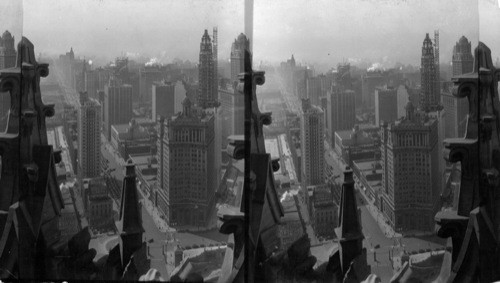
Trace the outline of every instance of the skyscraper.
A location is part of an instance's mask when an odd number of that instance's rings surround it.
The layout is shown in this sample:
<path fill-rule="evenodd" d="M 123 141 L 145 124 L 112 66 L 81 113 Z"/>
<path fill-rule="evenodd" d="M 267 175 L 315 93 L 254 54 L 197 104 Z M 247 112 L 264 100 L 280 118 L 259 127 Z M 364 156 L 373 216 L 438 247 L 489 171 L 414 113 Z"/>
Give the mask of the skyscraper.
<path fill-rule="evenodd" d="M 176 83 L 162 81 L 153 83 L 152 92 L 152 119 L 157 121 L 158 116 L 169 117 L 174 115 L 182 110 L 182 100 L 186 95 L 186 91 L 181 81 L 177 81 Z"/>
<path fill-rule="evenodd" d="M 111 138 L 111 126 L 117 124 L 125 124 L 129 122 L 132 117 L 132 86 L 127 84 L 122 84 L 119 80 L 112 78 L 109 82 L 105 87 L 104 94 L 104 130 L 106 137 L 110 142 Z"/>
<path fill-rule="evenodd" d="M 222 132 L 223 138 L 222 143 L 226 145 L 225 138 L 230 135 L 244 135 L 244 98 L 243 94 L 232 88 L 228 88 L 226 89 L 219 89 L 219 98 L 221 105 L 221 116 Z"/>
<path fill-rule="evenodd" d="M 374 97 L 375 87 L 384 85 L 385 81 L 384 77 L 382 75 L 381 71 L 376 70 L 374 71 L 367 71 L 367 73 L 363 75 L 361 80 L 362 84 L 362 103 L 364 107 L 369 109 L 374 107 L 375 101 Z"/>
<path fill-rule="evenodd" d="M 218 87 L 217 76 L 217 70 L 215 70 L 212 41 L 206 29 L 201 40 L 200 46 L 199 63 L 199 87 L 198 100 L 199 106 L 203 108 L 203 109 L 213 107 L 217 104 Z"/>
<path fill-rule="evenodd" d="M 438 83 L 439 77 L 436 71 L 436 67 L 434 53 L 434 47 L 428 33 L 427 33 L 425 38 L 423 42 L 422 50 L 421 63 L 421 85 L 420 102 L 420 106 L 423 111 L 428 112 L 436 109 L 440 102 L 440 96 L 436 84 Z"/>
<path fill-rule="evenodd" d="M 465 133 L 465 130 L 467 122 L 467 116 L 469 112 L 469 107 L 467 99 L 463 98 L 459 98 L 454 96 L 449 92 L 443 92 L 441 97 L 445 113 L 445 135 L 444 133 L 445 138 L 450 138 L 463 137 Z"/>
<path fill-rule="evenodd" d="M 320 101 L 320 97 L 324 96 L 323 95 L 322 86 L 322 77 L 318 76 L 314 77 L 310 77 L 306 79 L 306 86 L 307 98 L 311 99 L 311 104 L 318 106 L 322 105 L 321 104 Z"/>
<path fill-rule="evenodd" d="M 434 215 L 440 192 L 440 184 L 438 138 L 438 122 L 434 119 L 429 119 L 426 114 L 418 115 L 415 110 L 412 103 L 408 102 L 406 109 L 406 117 L 394 123 L 382 125 L 380 134 L 382 141 L 381 145 L 382 181 L 383 191 L 380 197 L 380 210 L 386 217 L 395 231 L 412 230 L 428 231 L 434 228 Z"/>
<path fill-rule="evenodd" d="M 157 65 L 147 65 L 139 70 L 139 97 L 141 101 L 147 102 L 151 101 L 152 88 L 154 83 L 162 80 L 166 77 L 162 69 Z"/>
<path fill-rule="evenodd" d="M 92 98 L 89 98 L 87 93 L 80 93 L 80 103 L 78 111 L 78 118 L 77 122 L 78 126 L 78 175 L 81 181 L 84 178 L 91 178 L 99 176 L 100 172 L 101 156 L 101 137 L 100 133 L 101 125 L 101 106 L 97 100 Z"/>
<path fill-rule="evenodd" d="M 6 30 L 0 38 L 0 70 L 17 66 L 16 65 L 16 51 L 14 47 L 14 37 Z M 10 101 L 10 94 L 7 92 L 0 92 L 0 132 L 4 130 L 7 122 L 7 115 L 11 104 Z"/>
<path fill-rule="evenodd" d="M 328 140 L 332 146 L 335 144 L 335 132 L 343 130 L 350 130 L 353 128 L 356 121 L 355 110 L 355 95 L 354 91 L 350 90 L 346 90 L 338 89 L 332 86 L 332 90 L 327 93 L 327 111 L 328 115 L 327 119 L 328 136 Z"/>
<path fill-rule="evenodd" d="M 302 161 L 302 181 L 305 186 L 324 184 L 324 169 L 325 165 L 324 154 L 324 132 L 323 117 L 324 113 L 319 106 L 311 105 L 310 99 L 302 99 L 302 110 L 300 124 L 301 141 Z"/>
<path fill-rule="evenodd" d="M 397 89 L 393 88 L 381 87 L 377 87 L 375 90 L 375 124 L 378 126 L 383 121 L 390 123 L 395 121 L 398 117 L 398 108 L 397 93 Z"/>
<path fill-rule="evenodd" d="M 468 99 L 453 96 L 449 90 L 443 92 L 441 99 L 446 114 L 445 121 L 445 137 L 448 138 L 463 137 L 465 133 L 465 129 L 467 122 L 467 116 L 469 112 L 468 103 Z M 471 43 L 463 35 L 454 47 L 452 60 L 453 76 L 457 76 L 472 72 L 473 68 L 474 58 L 471 52 Z"/>
<path fill-rule="evenodd" d="M 473 68 L 474 58 L 471 52 L 471 42 L 463 35 L 456 44 L 453 49 L 452 65 L 453 67 L 453 76 L 456 76 L 472 72 Z"/>
<path fill-rule="evenodd" d="M 14 40 L 14 38 L 9 31 L 5 31 L 1 37 L 0 38 L 0 69 L 4 69 L 8 68 L 15 67 L 16 63 L 16 51 L 14 45 L 15 38 Z"/>
<path fill-rule="evenodd" d="M 99 88 L 98 83 L 99 83 L 98 76 L 98 71 L 94 70 L 86 70 L 84 73 L 84 90 L 88 93 L 89 97 L 96 98 L 97 100 L 97 96 Z"/>
<path fill-rule="evenodd" d="M 232 43 L 230 59 L 231 61 L 231 83 L 234 87 L 234 83 L 239 81 L 238 76 L 239 74 L 244 72 L 244 53 L 245 49 L 249 50 L 249 41 L 246 36 L 242 33 L 241 33 L 233 43 Z"/>
<path fill-rule="evenodd" d="M 172 226 L 195 225 L 204 225 L 209 206 L 213 199 L 215 192 L 217 169 L 214 165 L 215 155 L 214 151 L 215 133 L 214 116 L 208 115 L 203 111 L 198 111 L 192 108 L 191 102 L 187 97 L 183 102 L 183 112 L 173 118 L 162 119 L 158 131 L 158 148 L 157 152 L 159 165 L 157 181 L 157 205 L 166 216 L 167 222 Z"/>

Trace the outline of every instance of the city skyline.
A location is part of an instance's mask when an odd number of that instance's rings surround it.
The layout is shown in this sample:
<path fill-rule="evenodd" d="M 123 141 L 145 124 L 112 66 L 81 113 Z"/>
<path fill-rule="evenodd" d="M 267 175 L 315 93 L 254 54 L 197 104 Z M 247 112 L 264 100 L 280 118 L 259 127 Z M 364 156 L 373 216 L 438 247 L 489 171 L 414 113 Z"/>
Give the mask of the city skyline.
<path fill-rule="evenodd" d="M 327 65 L 331 67 L 344 60 L 353 63 L 364 60 L 385 68 L 391 68 L 397 61 L 406 64 L 419 65 L 419 56 L 409 47 L 422 43 L 422 35 L 439 29 L 441 37 L 441 64 L 450 63 L 454 42 L 464 34 L 475 46 L 479 39 L 489 45 L 500 45 L 500 40 L 490 26 L 500 26 L 500 8 L 490 1 L 353 1 L 320 1 L 313 4 L 299 0 L 283 2 L 278 0 L 271 3 L 255 1 L 254 13 L 253 46 L 255 62 L 266 62 L 277 63 L 294 53 L 299 63 L 314 65 Z M 92 1 L 77 4 L 52 0 L 51 6 L 30 0 L 17 4 L 11 1 L 2 4 L 3 8 L 14 11 L 16 18 L 7 18 L 0 20 L 0 24 L 11 31 L 18 41 L 21 33 L 37 42 L 38 52 L 50 55 L 61 54 L 73 47 L 78 56 L 104 56 L 107 61 L 117 56 L 154 58 L 165 64 L 176 58 L 196 62 L 197 52 L 195 48 L 185 49 L 181 45 L 195 46 L 201 30 L 219 26 L 219 52 L 221 60 L 229 60 L 231 44 L 235 37 L 244 30 L 244 1 L 161 1 L 153 0 L 142 2 L 128 0 L 117 4 L 116 0 Z M 58 37 L 49 36 L 43 31 L 49 29 Z M 491 54 L 494 60 L 500 56 L 499 52 Z M 280 9 L 286 5 L 288 9 Z"/>
<path fill-rule="evenodd" d="M 494 213 L 500 205 L 496 192 L 500 191 L 500 166 L 495 156 L 500 150 L 499 84 L 500 78 L 500 40 L 494 30 L 500 26 L 500 0 L 379 0 L 293 1 L 232 0 L 90 0 L 86 2 L 61 1 L 7 0 L 0 4 L 7 14 L 0 22 L 0 125 L 7 124 L 0 136 L 0 274 L 1 280 L 154 280 L 212 282 L 362 282 L 459 282 L 500 280 L 499 252 L 500 220 Z M 480 20 L 481 11 L 490 18 Z"/>

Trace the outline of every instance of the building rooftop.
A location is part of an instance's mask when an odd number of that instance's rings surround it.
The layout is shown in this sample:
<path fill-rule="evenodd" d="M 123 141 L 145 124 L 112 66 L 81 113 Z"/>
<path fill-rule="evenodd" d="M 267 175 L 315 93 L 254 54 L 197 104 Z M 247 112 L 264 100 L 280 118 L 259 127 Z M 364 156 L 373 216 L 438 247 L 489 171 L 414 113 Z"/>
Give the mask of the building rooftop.
<path fill-rule="evenodd" d="M 120 140 L 128 140 L 149 139 L 150 135 L 148 131 L 141 126 L 134 120 L 132 120 L 134 121 L 128 124 L 122 124 L 112 125 L 112 132 L 116 131 Z"/>
<path fill-rule="evenodd" d="M 375 166 L 376 171 L 381 169 L 381 166 L 379 160 L 359 160 L 357 161 L 353 161 L 354 165 L 358 168 L 359 171 L 369 171 L 373 170 L 373 166 Z"/>
<path fill-rule="evenodd" d="M 152 156 L 151 154 L 130 154 L 129 157 L 136 165 L 147 165 L 151 163 L 153 165 L 157 164 L 156 156 Z"/>

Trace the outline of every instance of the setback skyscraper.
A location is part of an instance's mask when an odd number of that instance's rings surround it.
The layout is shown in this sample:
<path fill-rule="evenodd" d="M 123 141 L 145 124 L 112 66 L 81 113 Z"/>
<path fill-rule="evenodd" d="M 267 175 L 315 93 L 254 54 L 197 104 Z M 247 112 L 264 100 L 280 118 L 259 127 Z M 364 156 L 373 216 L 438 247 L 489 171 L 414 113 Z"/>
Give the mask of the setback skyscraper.
<path fill-rule="evenodd" d="M 231 83 L 234 87 L 235 82 L 239 82 L 238 75 L 244 72 L 244 51 L 249 49 L 249 41 L 245 35 L 242 32 L 232 44 L 231 51 Z"/>
<path fill-rule="evenodd" d="M 459 40 L 454 47 L 453 52 L 452 62 L 453 70 L 453 76 L 456 76 L 472 72 L 473 68 L 474 58 L 471 52 L 471 42 L 463 35 Z"/>
<path fill-rule="evenodd" d="M 465 133 L 465 129 L 467 122 L 467 115 L 469 112 L 468 103 L 467 99 L 453 96 L 449 90 L 443 92 L 442 97 L 442 102 L 446 115 L 445 120 L 446 126 L 445 138 L 463 137 Z M 468 41 L 466 37 L 462 36 L 454 47 L 452 60 L 453 76 L 457 76 L 469 73 L 473 71 L 474 58 L 471 52 L 471 42 Z"/>

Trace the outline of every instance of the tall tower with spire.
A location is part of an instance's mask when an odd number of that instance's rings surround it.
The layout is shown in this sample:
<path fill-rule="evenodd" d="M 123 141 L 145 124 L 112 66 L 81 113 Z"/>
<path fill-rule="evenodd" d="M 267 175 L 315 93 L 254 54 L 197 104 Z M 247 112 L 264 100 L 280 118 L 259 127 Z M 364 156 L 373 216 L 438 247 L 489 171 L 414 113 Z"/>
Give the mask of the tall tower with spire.
<path fill-rule="evenodd" d="M 215 66 L 212 41 L 206 29 L 201 40 L 200 46 L 199 63 L 199 82 L 198 105 L 204 109 L 216 106 L 217 104 L 217 77 L 216 73 Z"/>
<path fill-rule="evenodd" d="M 436 66 L 435 61 L 434 46 L 430 38 L 428 32 L 423 42 L 422 50 L 421 63 L 421 85 L 420 102 L 421 110 L 426 112 L 430 112 L 437 108 L 440 102 L 440 98 L 436 88 L 437 81 Z"/>

